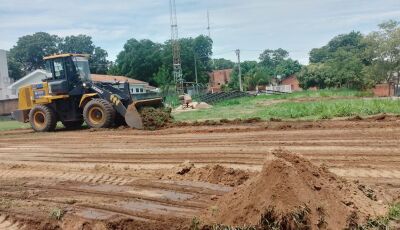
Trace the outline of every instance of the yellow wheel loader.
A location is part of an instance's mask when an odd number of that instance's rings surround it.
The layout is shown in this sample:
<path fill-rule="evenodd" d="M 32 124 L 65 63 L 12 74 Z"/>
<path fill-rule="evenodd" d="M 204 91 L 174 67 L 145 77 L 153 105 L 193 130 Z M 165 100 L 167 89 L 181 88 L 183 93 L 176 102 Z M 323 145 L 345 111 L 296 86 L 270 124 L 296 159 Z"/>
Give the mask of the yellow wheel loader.
<path fill-rule="evenodd" d="M 64 126 L 68 129 L 73 129 L 81 127 L 84 121 L 89 127 L 96 128 L 107 128 L 125 123 L 132 128 L 143 129 L 143 122 L 140 113 L 141 108 L 147 106 L 156 107 L 163 107 L 163 101 L 160 97 L 138 100 L 134 99 L 131 95 L 128 83 L 106 83 L 92 82 L 90 76 L 88 56 L 80 54 L 60 54 L 44 58 L 48 75 L 41 83 L 25 86 L 19 89 L 19 94 L 18 109 L 12 113 L 13 118 L 21 122 L 25 123 L 29 122 L 34 130 L 40 132 L 53 131 L 56 127 L 57 122 L 61 121 Z"/>

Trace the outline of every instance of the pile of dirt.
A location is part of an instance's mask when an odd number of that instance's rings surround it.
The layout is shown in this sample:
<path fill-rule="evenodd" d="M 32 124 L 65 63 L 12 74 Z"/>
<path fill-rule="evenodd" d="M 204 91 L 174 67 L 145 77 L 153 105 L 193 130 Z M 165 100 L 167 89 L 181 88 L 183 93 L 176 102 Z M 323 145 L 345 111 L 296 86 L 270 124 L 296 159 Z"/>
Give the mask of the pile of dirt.
<path fill-rule="evenodd" d="M 208 222 L 236 226 L 250 225 L 264 228 L 291 229 L 342 229 L 355 227 L 369 219 L 385 214 L 386 207 L 369 198 L 352 183 L 338 177 L 324 168 L 316 166 L 297 155 L 280 149 L 272 151 L 276 159 L 266 162 L 260 174 L 222 197 L 213 212 L 208 211 L 205 218 Z"/>
<path fill-rule="evenodd" d="M 246 181 L 256 173 L 252 172 L 238 169 L 229 168 L 219 165 L 207 165 L 203 167 L 197 168 L 192 163 L 188 162 L 184 162 L 184 163 L 163 174 L 161 177 L 163 179 L 186 180 L 206 182 L 216 184 L 227 185 L 233 187 L 243 184 Z"/>
<path fill-rule="evenodd" d="M 173 122 L 173 119 L 171 115 L 171 109 L 169 108 L 160 108 L 146 107 L 140 110 L 140 114 L 141 114 L 144 127 L 147 130 L 156 130 L 161 128 L 166 127 Z"/>

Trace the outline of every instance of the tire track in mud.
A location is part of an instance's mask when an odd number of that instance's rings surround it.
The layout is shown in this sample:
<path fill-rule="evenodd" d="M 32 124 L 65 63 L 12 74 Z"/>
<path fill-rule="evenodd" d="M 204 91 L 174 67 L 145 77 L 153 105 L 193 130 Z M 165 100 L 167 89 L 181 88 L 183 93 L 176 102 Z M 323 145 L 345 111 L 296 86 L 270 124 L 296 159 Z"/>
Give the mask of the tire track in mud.
<path fill-rule="evenodd" d="M 26 226 L 25 226 L 21 224 L 17 221 L 10 220 L 7 216 L 4 215 L 0 215 L 0 230 L 18 230 L 25 229 Z"/>
<path fill-rule="evenodd" d="M 118 176 L 103 174 L 77 173 L 71 173 L 48 171 L 38 171 L 8 170 L 4 170 L 0 172 L 0 178 L 6 178 L 4 179 L 13 178 L 50 178 L 59 182 L 64 181 L 72 181 L 86 183 L 100 184 L 119 185 L 125 185 L 129 183 L 134 181 L 136 179 Z"/>

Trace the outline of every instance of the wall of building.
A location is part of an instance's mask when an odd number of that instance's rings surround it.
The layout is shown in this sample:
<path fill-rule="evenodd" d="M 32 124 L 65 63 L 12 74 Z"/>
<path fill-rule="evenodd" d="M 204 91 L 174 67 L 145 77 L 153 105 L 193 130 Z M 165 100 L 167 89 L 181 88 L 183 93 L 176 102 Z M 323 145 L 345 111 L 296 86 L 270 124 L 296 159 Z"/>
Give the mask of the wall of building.
<path fill-rule="evenodd" d="M 222 91 L 221 90 L 221 86 L 224 85 L 228 84 L 230 80 L 230 76 L 233 70 L 231 69 L 228 69 L 224 70 L 219 70 L 213 71 L 210 75 L 209 87 L 209 91 L 216 92 Z"/>
<path fill-rule="evenodd" d="M 15 111 L 18 107 L 18 100 L 16 99 L 10 99 L 8 100 L 0 100 L 0 116 L 3 115 L 7 115 L 11 114 L 11 112 Z"/>
<path fill-rule="evenodd" d="M 7 61 L 6 52 L 5 50 L 0 50 L 0 100 L 3 100 L 10 99 L 10 91 L 8 88 L 8 86 L 10 86 L 12 82 L 13 81 L 9 78 Z"/>
<path fill-rule="evenodd" d="M 291 90 L 294 91 L 302 91 L 302 89 L 299 84 L 299 82 L 296 76 L 294 75 L 292 76 L 290 76 L 285 79 L 281 81 L 281 85 L 289 85 L 291 86 Z"/>
<path fill-rule="evenodd" d="M 387 84 L 379 84 L 375 86 L 372 90 L 374 94 L 374 96 L 383 97 L 393 96 L 394 95 L 394 91 L 395 89 L 394 85 L 392 85 L 385 83 Z"/>

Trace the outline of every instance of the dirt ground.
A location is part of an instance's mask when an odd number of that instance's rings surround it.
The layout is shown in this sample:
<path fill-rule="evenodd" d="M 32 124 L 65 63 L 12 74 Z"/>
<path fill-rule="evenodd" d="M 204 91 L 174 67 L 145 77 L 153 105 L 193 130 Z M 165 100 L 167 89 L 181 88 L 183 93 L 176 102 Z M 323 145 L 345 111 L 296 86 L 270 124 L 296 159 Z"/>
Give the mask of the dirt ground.
<path fill-rule="evenodd" d="M 30 130 L 0 131 L 0 229 L 187 229 L 196 217 L 213 207 L 223 195 L 233 190 L 238 181 L 244 181 L 262 169 L 264 162 L 272 158 L 272 150 L 280 148 L 300 154 L 316 165 L 327 167 L 330 172 L 361 185 L 368 194 L 369 188 L 374 190 L 373 196 L 378 202 L 387 204 L 400 199 L 400 117 L 379 116 L 367 119 L 356 118 L 347 120 L 308 122 L 260 122 L 245 124 L 233 124 L 174 127 L 156 131 L 142 131 L 127 129 L 101 130 L 60 131 L 53 133 L 34 133 Z M 206 173 L 217 172 L 227 175 L 227 180 Z M 188 167 L 193 173 L 186 173 Z M 220 165 L 227 169 L 221 170 Z"/>

